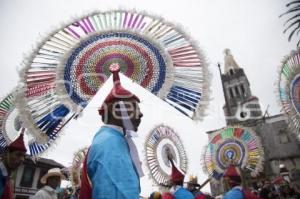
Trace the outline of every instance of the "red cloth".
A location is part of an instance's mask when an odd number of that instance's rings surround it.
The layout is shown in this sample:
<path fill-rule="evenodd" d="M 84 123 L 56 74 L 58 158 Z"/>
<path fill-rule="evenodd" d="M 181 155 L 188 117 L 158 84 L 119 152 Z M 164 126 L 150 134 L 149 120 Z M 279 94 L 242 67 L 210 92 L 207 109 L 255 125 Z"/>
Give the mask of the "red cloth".
<path fill-rule="evenodd" d="M 241 184 L 242 180 L 241 177 L 240 172 L 237 167 L 232 164 L 230 164 L 228 168 L 227 168 L 223 174 L 224 179 L 228 179 L 228 182 L 231 187 L 233 187 Z"/>
<path fill-rule="evenodd" d="M 195 196 L 195 199 L 206 199 L 205 195 L 203 194 L 199 194 Z"/>
<path fill-rule="evenodd" d="M 167 192 L 168 193 L 164 193 L 162 196 L 162 199 L 175 199 L 173 195 L 171 193 Z"/>
<path fill-rule="evenodd" d="M 88 151 L 83 163 L 82 174 L 81 182 L 80 193 L 79 199 L 92 199 L 92 185 L 90 180 L 89 179 L 87 171 L 87 163 Z"/>
<path fill-rule="evenodd" d="M 260 197 L 255 195 L 255 194 L 248 190 L 243 190 L 243 194 L 245 199 L 262 199 Z"/>
<path fill-rule="evenodd" d="M 171 161 L 172 167 L 171 180 L 173 183 L 183 181 L 184 179 L 184 175 L 178 170 L 173 162 L 174 161 Z"/>
<path fill-rule="evenodd" d="M 13 199 L 13 192 L 11 187 L 11 183 L 10 180 L 7 180 L 7 181 L 4 188 L 3 194 L 1 199 Z"/>
<path fill-rule="evenodd" d="M 277 185 L 282 184 L 283 184 L 285 180 L 284 179 L 282 176 L 278 176 L 280 177 L 276 177 L 272 182 L 272 184 L 279 184 Z"/>
<path fill-rule="evenodd" d="M 235 166 L 231 164 L 226 170 L 223 175 L 225 177 L 227 177 L 240 176 L 240 175 Z"/>
<path fill-rule="evenodd" d="M 7 146 L 8 149 L 22 151 L 26 152 L 27 150 L 25 146 L 23 137 L 24 133 L 23 129 L 19 137 Z"/>
<path fill-rule="evenodd" d="M 121 86 L 119 75 L 120 68 L 119 64 L 115 63 L 114 63 L 109 66 L 110 70 L 113 75 L 113 81 L 114 85 L 112 89 L 108 95 L 105 99 L 102 105 L 99 110 L 99 114 L 102 115 L 104 114 L 104 106 L 110 103 L 111 103 L 122 100 L 134 99 L 139 102 L 140 102 L 139 98 Z"/>

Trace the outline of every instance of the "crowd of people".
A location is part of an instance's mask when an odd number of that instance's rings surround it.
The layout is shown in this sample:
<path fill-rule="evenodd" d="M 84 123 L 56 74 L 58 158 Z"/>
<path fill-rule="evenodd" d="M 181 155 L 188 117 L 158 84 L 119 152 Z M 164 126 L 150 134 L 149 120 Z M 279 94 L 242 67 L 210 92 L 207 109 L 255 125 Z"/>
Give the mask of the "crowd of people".
<path fill-rule="evenodd" d="M 208 194 L 202 193 L 200 189 L 200 185 L 192 179 L 188 182 L 185 189 L 193 194 L 193 198 L 198 199 L 213 199 L 217 198 L 230 199 L 300 199 L 300 192 L 299 188 L 300 178 L 300 170 L 295 170 L 297 171 L 291 173 L 290 181 L 284 180 L 279 183 L 273 184 L 267 180 L 260 182 L 258 186 L 254 188 L 245 189 L 243 186 L 241 174 L 238 168 L 231 164 L 224 173 L 223 177 L 225 189 L 229 190 L 223 194 L 219 196 L 214 197 Z M 157 199 L 188 198 L 186 197 L 173 197 L 168 195 L 169 193 L 152 192 L 150 196 L 144 199 Z"/>
<path fill-rule="evenodd" d="M 263 199 L 291 199 L 300 199 L 300 191 L 299 187 L 300 179 L 300 170 L 295 170 L 290 177 L 290 181 L 284 179 L 279 183 L 274 184 L 267 180 L 260 182 L 258 186 L 256 188 L 252 188 L 251 191 L 258 196 Z"/>
<path fill-rule="evenodd" d="M 245 198 L 254 199 L 300 199 L 300 191 L 299 187 L 300 183 L 300 170 L 291 171 L 291 175 L 289 180 L 285 180 L 282 176 L 280 179 L 282 180 L 279 183 L 274 181 L 271 184 L 269 180 L 265 180 L 257 182 L 255 187 L 248 188 L 246 189 L 243 185 L 242 178 L 242 174 L 239 168 L 231 164 L 224 173 L 223 178 L 226 184 L 225 188 L 229 189 L 224 196 L 225 199 L 241 199 Z"/>
<path fill-rule="evenodd" d="M 120 66 L 114 62 L 110 67 L 113 77 L 114 86 L 109 94 L 105 99 L 99 110 L 100 115 L 104 124 L 95 135 L 84 161 L 83 165 L 80 188 L 73 190 L 66 189 L 64 192 L 60 187 L 61 180 L 65 179 L 65 177 L 58 168 L 51 169 L 41 178 L 41 182 L 45 185 L 33 196 L 33 199 L 136 199 L 143 198 L 139 195 L 141 190 L 140 183 L 140 178 L 144 175 L 137 150 L 132 138 L 137 130 L 143 116 L 139 108 L 140 99 L 129 91 L 122 87 L 119 76 Z M 230 199 L 299 199 L 300 189 L 300 176 L 299 172 L 291 177 L 291 182 L 276 188 L 266 180 L 260 188 L 251 190 L 243 188 L 241 173 L 235 165 L 231 164 L 224 173 L 223 176 L 227 191 L 221 198 Z M 22 133 L 16 140 L 6 147 L 0 163 L 0 199 L 13 199 L 12 185 L 10 179 L 11 174 L 15 170 L 23 163 L 26 153 L 26 149 L 23 139 Z M 215 197 L 200 192 L 201 187 L 197 182 L 192 180 L 184 186 L 184 175 L 177 167 L 171 156 L 168 158 L 172 166 L 172 171 L 170 179 L 169 190 L 163 193 L 158 192 L 154 192 L 147 198 L 152 199 L 210 199 Z"/>

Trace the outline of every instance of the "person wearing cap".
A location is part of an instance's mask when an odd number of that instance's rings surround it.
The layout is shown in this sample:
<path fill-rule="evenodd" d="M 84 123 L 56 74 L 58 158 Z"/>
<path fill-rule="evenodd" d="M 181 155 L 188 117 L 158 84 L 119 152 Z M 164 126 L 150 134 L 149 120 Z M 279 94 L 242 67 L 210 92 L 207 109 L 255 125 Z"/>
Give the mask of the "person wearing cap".
<path fill-rule="evenodd" d="M 99 110 L 100 115 L 104 124 L 96 134 L 94 137 L 83 165 L 83 171 L 81 183 L 80 199 L 138 199 L 140 191 L 140 183 L 139 179 L 143 174 L 141 167 L 141 162 L 139 159 L 136 147 L 131 139 L 133 132 L 137 131 L 139 125 L 143 116 L 138 105 L 140 101 L 138 97 L 122 87 L 119 76 L 120 66 L 116 63 L 110 64 L 110 70 L 113 76 L 113 87 L 109 94 L 105 99 Z"/>
<path fill-rule="evenodd" d="M 174 199 L 194 199 L 194 198 L 193 194 L 183 187 L 184 178 L 184 174 L 178 170 L 173 161 L 174 160 L 170 160 L 170 161 L 172 165 L 171 182 L 173 186 L 171 190 L 171 193 L 173 193 Z"/>
<path fill-rule="evenodd" d="M 250 191 L 248 190 L 244 190 L 242 186 L 242 179 L 240 170 L 235 166 L 232 164 L 230 164 L 228 168 L 225 171 L 223 175 L 224 180 L 226 184 L 230 190 L 229 191 L 225 193 L 224 199 L 261 199 L 258 197 Z"/>
<path fill-rule="evenodd" d="M 272 190 L 270 181 L 266 180 L 265 182 L 264 180 L 263 186 L 260 192 L 259 196 L 263 199 L 273 199 L 274 196 L 275 198 L 275 193 L 274 195 Z"/>
<path fill-rule="evenodd" d="M 0 162 L 0 198 L 3 199 L 13 199 L 12 185 L 11 184 L 10 177 L 12 173 L 13 172 L 17 170 L 20 165 L 24 162 L 26 154 L 27 149 L 26 149 L 23 138 L 23 131 L 18 138 L 7 146 L 4 151 L 2 155 L 2 158 Z"/>
<path fill-rule="evenodd" d="M 242 180 L 240 175 L 240 171 L 232 164 L 230 164 L 228 168 L 225 171 L 223 175 L 223 178 L 226 186 L 229 191 L 225 194 L 224 199 L 244 199 L 243 193 L 242 190 Z"/>
<path fill-rule="evenodd" d="M 198 184 L 198 180 L 196 176 L 190 176 L 189 182 L 187 183 L 188 185 L 187 187 L 188 191 L 189 191 L 194 195 L 195 199 L 203 199 L 207 198 L 205 196 L 205 194 L 204 194 L 200 191 L 200 187 L 202 187 Z"/>
<path fill-rule="evenodd" d="M 60 169 L 58 168 L 51 168 L 53 169 L 49 169 L 47 173 L 40 179 L 41 183 L 45 185 L 33 196 L 33 199 L 57 199 L 57 194 L 56 190 L 60 187 L 61 180 L 62 180 L 66 179 L 64 175 L 62 174 Z"/>

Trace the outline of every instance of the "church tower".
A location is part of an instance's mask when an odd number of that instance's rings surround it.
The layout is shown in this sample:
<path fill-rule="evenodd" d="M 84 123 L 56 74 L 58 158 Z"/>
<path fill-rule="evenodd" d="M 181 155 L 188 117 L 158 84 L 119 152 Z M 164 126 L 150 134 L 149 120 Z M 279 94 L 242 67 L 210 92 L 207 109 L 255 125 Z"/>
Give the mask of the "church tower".
<path fill-rule="evenodd" d="M 225 105 L 223 107 L 224 112 L 226 119 L 226 125 L 246 125 L 250 122 L 262 118 L 262 112 L 260 107 L 258 98 L 252 95 L 250 87 L 250 84 L 244 71 L 236 62 L 234 58 L 229 49 L 225 49 L 224 52 L 225 56 L 224 61 L 225 62 L 224 73 L 221 72 L 220 64 L 218 65 L 221 77 L 225 101 Z"/>

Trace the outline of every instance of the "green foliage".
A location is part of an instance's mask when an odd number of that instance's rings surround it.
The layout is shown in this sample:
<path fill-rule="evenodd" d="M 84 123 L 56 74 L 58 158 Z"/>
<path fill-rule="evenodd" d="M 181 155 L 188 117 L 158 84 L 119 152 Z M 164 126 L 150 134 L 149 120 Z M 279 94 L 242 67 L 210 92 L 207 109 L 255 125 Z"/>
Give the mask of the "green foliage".
<path fill-rule="evenodd" d="M 292 1 L 285 6 L 289 9 L 284 13 L 280 15 L 280 17 L 288 15 L 289 17 L 285 23 L 285 25 L 284 23 L 285 28 L 283 32 L 285 33 L 289 32 L 288 41 L 291 41 L 293 37 L 299 36 L 300 30 L 300 0 L 294 0 L 296 1 Z M 300 44 L 300 38 L 297 43 L 298 48 Z"/>

